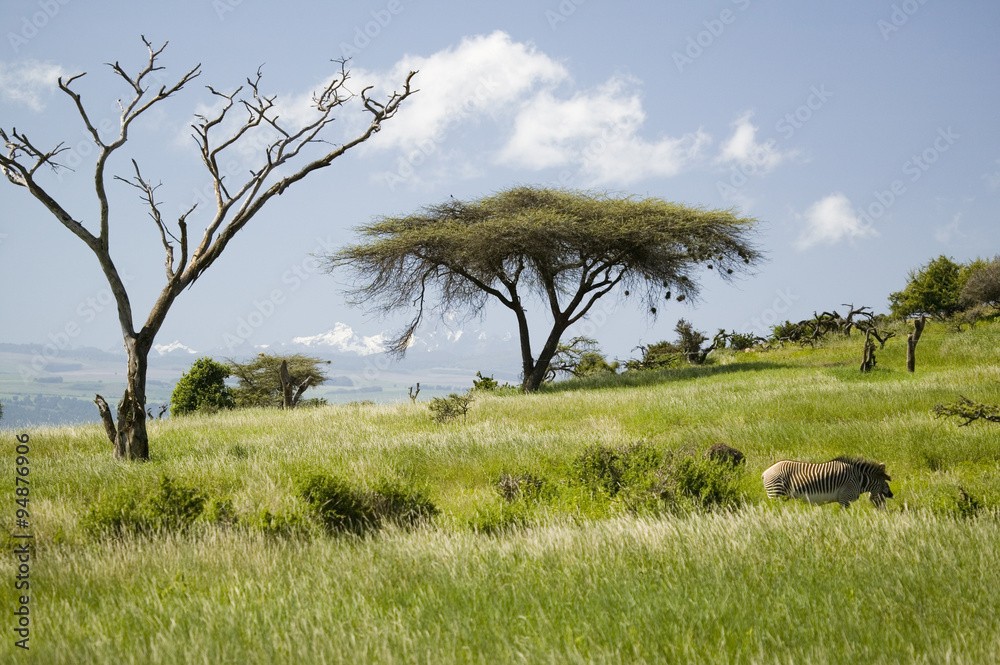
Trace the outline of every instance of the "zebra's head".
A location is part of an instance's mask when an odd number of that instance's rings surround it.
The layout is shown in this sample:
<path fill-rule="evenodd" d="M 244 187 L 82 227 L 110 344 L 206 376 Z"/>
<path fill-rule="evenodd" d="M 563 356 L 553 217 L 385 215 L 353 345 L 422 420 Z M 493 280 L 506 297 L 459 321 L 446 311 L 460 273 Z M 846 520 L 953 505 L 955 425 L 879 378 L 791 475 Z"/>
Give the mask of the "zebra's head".
<path fill-rule="evenodd" d="M 875 464 L 870 477 L 870 499 L 875 506 L 880 509 L 885 509 L 885 499 L 894 497 L 889 484 L 891 477 L 887 474 L 884 463 Z"/>

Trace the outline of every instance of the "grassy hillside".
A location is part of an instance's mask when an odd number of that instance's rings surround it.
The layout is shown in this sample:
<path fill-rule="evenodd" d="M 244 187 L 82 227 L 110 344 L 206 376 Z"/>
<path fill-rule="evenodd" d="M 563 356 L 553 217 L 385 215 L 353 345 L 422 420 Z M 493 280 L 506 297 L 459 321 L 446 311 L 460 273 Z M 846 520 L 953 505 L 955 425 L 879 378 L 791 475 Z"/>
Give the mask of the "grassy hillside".
<path fill-rule="evenodd" d="M 878 352 L 875 372 L 860 374 L 861 339 L 836 339 L 821 348 L 718 355 L 711 365 L 563 383 L 535 396 L 478 394 L 466 417 L 441 425 L 430 420 L 426 404 L 352 405 L 297 412 L 243 411 L 154 422 L 150 429 L 153 460 L 142 464 L 116 463 L 98 426 L 30 431 L 33 662 L 238 663 L 303 662 L 761 662 L 996 662 L 1000 656 L 1000 569 L 994 564 L 1000 544 L 1000 425 L 934 419 L 932 406 L 961 396 L 1000 404 L 999 323 L 956 334 L 930 324 L 918 346 L 916 374 L 903 371 L 905 344 L 896 338 Z M 825 460 L 846 453 L 886 462 L 895 496 L 887 513 L 877 513 L 864 498 L 847 510 L 767 501 L 759 474 L 777 459 Z M 406 519 L 356 535 L 331 532 L 331 513 L 319 509 L 317 476 Z M 707 476 L 701 453 L 721 441 L 746 454 L 744 470 Z M 716 505 L 683 492 L 694 475 L 721 488 L 725 499 Z M 0 515 L 10 552 L 15 526 L 13 502 Z M 8 636 L 0 645 L 0 660 L 25 656 Z M 13 584 L 6 584 L 3 607 L 15 606 Z M 14 579 L 14 561 L 0 561 L 6 579 Z M 5 492 L 13 497 L 13 473 L 6 473 Z"/>

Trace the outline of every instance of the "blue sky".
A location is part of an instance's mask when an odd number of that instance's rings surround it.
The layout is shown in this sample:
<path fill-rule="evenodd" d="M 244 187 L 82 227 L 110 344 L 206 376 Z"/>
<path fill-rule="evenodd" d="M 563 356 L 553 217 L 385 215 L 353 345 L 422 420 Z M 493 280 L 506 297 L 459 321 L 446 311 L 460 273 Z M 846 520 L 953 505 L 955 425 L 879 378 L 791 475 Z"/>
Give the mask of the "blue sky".
<path fill-rule="evenodd" d="M 960 261 L 1000 254 L 997 213 L 1000 202 L 1000 4 L 984 1 L 913 0 L 836 3 L 748 0 L 704 2 L 615 2 L 589 0 L 481 2 L 192 0 L 167 3 L 65 0 L 6 0 L 0 7 L 0 128 L 22 130 L 43 146 L 65 141 L 76 170 L 45 176 L 50 193 L 86 222 L 95 221 L 91 153 L 70 99 L 55 88 L 55 76 L 88 73 L 74 84 L 96 119 L 115 121 L 114 100 L 127 92 L 104 63 L 117 61 L 132 71 L 147 58 L 140 34 L 157 44 L 170 41 L 162 59 L 166 82 L 201 62 L 202 76 L 134 127 L 134 143 L 111 164 L 111 172 L 128 176 L 132 156 L 155 182 L 165 212 L 184 210 L 197 200 L 206 183 L 186 126 L 213 102 L 204 85 L 231 91 L 262 65 L 264 90 L 276 95 L 289 121 L 304 117 L 308 97 L 334 72 L 332 59 L 350 55 L 353 81 L 389 92 L 414 68 L 419 93 L 369 142 L 288 190 L 248 225 L 211 269 L 175 303 L 157 342 L 179 341 L 202 353 L 229 346 L 228 356 L 251 355 L 254 345 L 319 334 L 342 323 L 369 337 L 394 328 L 400 321 L 376 321 L 345 305 L 339 279 L 319 272 L 310 256 L 354 241 L 353 228 L 379 215 L 408 213 L 448 198 L 473 199 L 515 184 L 549 184 L 623 192 L 710 207 L 732 207 L 760 220 L 759 244 L 768 257 L 755 276 L 729 285 L 707 271 L 699 301 L 663 307 L 654 321 L 636 303 L 609 301 L 585 329 L 610 356 L 627 357 L 636 344 L 674 338 L 673 326 L 682 316 L 710 334 L 719 328 L 765 332 L 770 324 L 851 303 L 886 311 L 888 294 L 905 286 L 907 272 L 942 253 Z M 0 341 L 118 347 L 121 339 L 106 284 L 91 253 L 23 190 L 0 181 L 0 274 L 4 320 Z M 163 284 L 163 247 L 134 189 L 112 182 L 112 248 L 139 312 L 145 313 Z M 506 311 L 490 311 L 481 326 L 498 332 L 515 328 Z M 330 135 L 334 141 L 355 126 L 362 112 L 351 107 Z M 234 176 L 254 163 L 250 153 L 234 166 Z"/>

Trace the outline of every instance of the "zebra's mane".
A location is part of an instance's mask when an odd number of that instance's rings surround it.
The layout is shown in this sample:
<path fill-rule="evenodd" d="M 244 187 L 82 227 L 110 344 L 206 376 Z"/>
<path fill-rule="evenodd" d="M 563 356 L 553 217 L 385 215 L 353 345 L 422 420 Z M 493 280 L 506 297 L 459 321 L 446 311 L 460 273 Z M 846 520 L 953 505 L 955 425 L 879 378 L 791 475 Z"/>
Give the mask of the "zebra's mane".
<path fill-rule="evenodd" d="M 886 481 L 892 480 L 882 464 L 864 458 L 853 456 L 842 456 L 834 459 L 834 461 L 840 462 L 863 468 L 868 471 L 876 474 Z"/>

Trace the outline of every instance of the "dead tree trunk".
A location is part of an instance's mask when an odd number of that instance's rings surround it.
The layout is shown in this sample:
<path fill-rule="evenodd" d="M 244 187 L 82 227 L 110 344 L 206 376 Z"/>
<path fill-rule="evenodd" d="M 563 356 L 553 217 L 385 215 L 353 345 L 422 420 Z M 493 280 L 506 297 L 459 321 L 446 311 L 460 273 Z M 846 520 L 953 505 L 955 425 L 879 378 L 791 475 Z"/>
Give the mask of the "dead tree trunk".
<path fill-rule="evenodd" d="M 876 364 L 875 353 L 875 345 L 871 338 L 871 332 L 866 332 L 862 361 L 860 367 L 860 372 L 868 372 L 872 370 Z"/>
<path fill-rule="evenodd" d="M 915 372 L 915 349 L 924 328 L 926 321 L 926 317 L 922 314 L 919 318 L 914 320 L 914 331 L 907 336 L 907 351 L 906 368 L 908 372 Z"/>
<path fill-rule="evenodd" d="M 107 402 L 100 394 L 95 399 L 106 432 L 113 445 L 113 457 L 117 459 L 138 460 L 148 459 L 148 437 L 146 427 L 146 378 L 148 366 L 148 353 L 151 347 L 151 342 L 143 342 L 136 337 L 126 336 L 125 343 L 128 356 L 127 363 L 126 389 L 118 405 L 116 425 Z"/>

